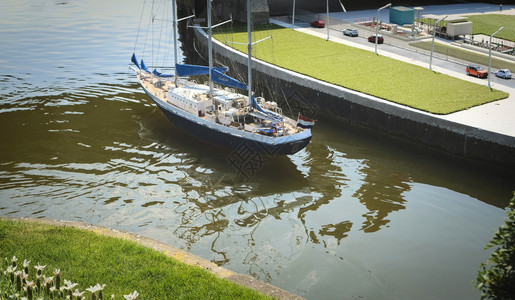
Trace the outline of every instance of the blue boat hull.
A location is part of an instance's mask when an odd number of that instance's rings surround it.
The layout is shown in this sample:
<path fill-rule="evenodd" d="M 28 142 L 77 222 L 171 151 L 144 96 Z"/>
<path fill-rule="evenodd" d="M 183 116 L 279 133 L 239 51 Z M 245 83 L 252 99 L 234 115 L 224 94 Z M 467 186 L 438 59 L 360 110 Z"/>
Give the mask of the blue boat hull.
<path fill-rule="evenodd" d="M 285 143 L 273 145 L 257 141 L 236 136 L 216 130 L 182 117 L 168 110 L 153 99 L 152 95 L 145 90 L 147 94 L 158 106 L 167 119 L 176 127 L 181 129 L 198 138 L 221 147 L 240 152 L 247 155 L 251 154 L 274 155 L 287 155 L 294 154 L 306 147 L 310 143 L 311 135 L 303 139 L 296 140 Z"/>

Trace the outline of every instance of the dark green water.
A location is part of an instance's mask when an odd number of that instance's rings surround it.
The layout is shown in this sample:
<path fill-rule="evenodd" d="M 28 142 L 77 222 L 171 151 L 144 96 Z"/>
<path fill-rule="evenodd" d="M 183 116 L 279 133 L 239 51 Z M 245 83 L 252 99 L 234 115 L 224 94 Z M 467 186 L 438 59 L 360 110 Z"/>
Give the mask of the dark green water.
<path fill-rule="evenodd" d="M 0 216 L 46 218 L 79 221 L 140 233 L 191 252 L 237 272 L 245 273 L 310 299 L 479 299 L 479 294 L 472 286 L 478 267 L 490 254 L 482 250 L 505 219 L 505 208 L 515 186 L 512 178 L 494 169 L 451 158 L 399 141 L 351 127 L 318 114 L 312 144 L 294 156 L 265 158 L 242 164 L 234 153 L 210 147 L 173 128 L 133 81 L 127 67 L 137 34 L 143 1 L 76 1 L 20 0 L 0 2 L 0 139 Z"/>

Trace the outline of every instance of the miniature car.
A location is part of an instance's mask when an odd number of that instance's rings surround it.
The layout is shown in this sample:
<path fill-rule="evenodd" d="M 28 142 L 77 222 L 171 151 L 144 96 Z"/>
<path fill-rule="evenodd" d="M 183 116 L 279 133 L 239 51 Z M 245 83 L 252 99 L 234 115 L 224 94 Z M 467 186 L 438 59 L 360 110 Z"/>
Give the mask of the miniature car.
<path fill-rule="evenodd" d="M 358 30 L 354 29 L 345 29 L 343 32 L 344 35 L 352 37 L 357 37 L 358 35 Z"/>
<path fill-rule="evenodd" d="M 466 74 L 471 76 L 475 76 L 479 78 L 487 78 L 488 76 L 488 71 L 481 67 L 481 66 L 474 65 L 470 65 L 466 67 Z"/>
<path fill-rule="evenodd" d="M 384 39 L 382 35 L 377 35 L 377 42 L 378 44 L 382 44 L 384 41 Z M 374 34 L 370 36 L 369 35 L 368 40 L 370 42 L 375 43 L 376 37 L 376 35 Z"/>
<path fill-rule="evenodd" d="M 320 28 L 324 28 L 325 26 L 325 22 L 320 20 L 316 21 L 311 22 L 311 24 L 313 27 Z"/>
<path fill-rule="evenodd" d="M 494 74 L 498 77 L 506 79 L 511 79 L 511 72 L 507 69 L 501 69 L 499 70 Z"/>

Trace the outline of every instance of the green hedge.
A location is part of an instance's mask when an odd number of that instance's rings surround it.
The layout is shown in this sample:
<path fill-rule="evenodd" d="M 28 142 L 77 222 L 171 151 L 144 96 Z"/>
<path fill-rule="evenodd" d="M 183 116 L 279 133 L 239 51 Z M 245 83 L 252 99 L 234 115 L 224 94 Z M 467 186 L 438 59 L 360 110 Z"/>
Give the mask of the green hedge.
<path fill-rule="evenodd" d="M 495 35 L 495 37 L 515 42 L 515 15 L 486 14 L 487 15 L 477 15 L 467 16 L 469 21 L 473 22 L 473 34 L 484 34 L 490 36 L 500 28 L 503 27 L 505 28 Z"/>
<path fill-rule="evenodd" d="M 476 286 L 482 293 L 482 299 L 514 299 L 515 293 L 515 195 L 511 200 L 507 210 L 507 215 L 505 224 L 501 226 L 495 234 L 493 238 L 486 248 L 496 248 L 486 263 L 481 264 L 476 281 Z"/>

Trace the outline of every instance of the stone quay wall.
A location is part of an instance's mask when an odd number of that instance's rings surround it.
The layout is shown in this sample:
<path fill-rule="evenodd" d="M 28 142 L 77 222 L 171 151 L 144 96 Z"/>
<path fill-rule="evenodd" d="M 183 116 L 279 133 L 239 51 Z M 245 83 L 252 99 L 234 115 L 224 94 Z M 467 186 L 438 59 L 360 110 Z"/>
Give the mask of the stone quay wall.
<path fill-rule="evenodd" d="M 429 147 L 447 153 L 512 170 L 515 165 L 515 138 L 513 137 L 449 121 L 434 115 L 390 102 L 356 91 L 315 79 L 311 77 L 284 69 L 265 62 L 254 59 L 252 65 L 254 78 L 259 77 L 261 87 L 265 86 L 274 94 L 286 97 L 296 94 L 301 100 L 301 106 L 330 115 L 342 120 L 392 136 Z M 217 41 L 213 41 L 215 60 L 230 67 L 236 74 L 247 74 L 247 56 Z M 195 42 L 197 50 L 207 57 L 207 36 L 203 31 L 195 29 Z"/>

